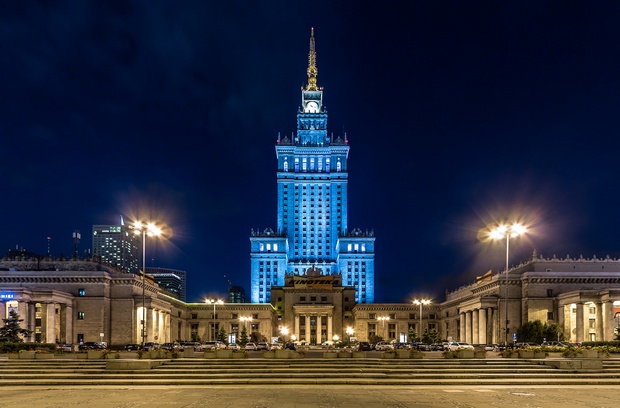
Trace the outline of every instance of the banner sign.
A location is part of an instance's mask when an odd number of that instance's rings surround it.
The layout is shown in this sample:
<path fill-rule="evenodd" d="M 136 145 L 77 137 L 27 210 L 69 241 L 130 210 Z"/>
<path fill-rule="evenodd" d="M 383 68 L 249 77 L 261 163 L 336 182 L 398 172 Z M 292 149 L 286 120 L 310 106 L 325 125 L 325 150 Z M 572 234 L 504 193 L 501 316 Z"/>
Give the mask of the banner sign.
<path fill-rule="evenodd" d="M 322 289 L 331 290 L 333 287 L 333 276 L 304 277 L 296 276 L 293 281 L 295 289 L 306 288 Z"/>

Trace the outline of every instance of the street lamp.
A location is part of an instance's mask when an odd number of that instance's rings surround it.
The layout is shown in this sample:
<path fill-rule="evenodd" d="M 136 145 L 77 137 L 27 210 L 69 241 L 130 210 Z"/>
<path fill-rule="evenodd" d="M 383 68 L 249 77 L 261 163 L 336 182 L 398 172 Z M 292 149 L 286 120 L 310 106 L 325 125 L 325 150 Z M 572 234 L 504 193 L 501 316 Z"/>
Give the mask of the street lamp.
<path fill-rule="evenodd" d="M 346 329 L 346 333 L 348 336 L 348 345 L 350 345 L 350 339 L 351 337 L 354 333 L 354 329 L 351 327 L 347 327 Z"/>
<path fill-rule="evenodd" d="M 145 261 L 146 257 L 146 236 L 159 236 L 163 233 L 161 228 L 152 223 L 144 223 L 137 221 L 131 227 L 136 235 L 142 235 L 142 269 L 141 273 L 142 279 L 142 327 L 141 331 L 142 345 L 143 349 L 145 345 L 146 327 L 146 316 L 145 293 L 145 285 L 146 263 Z"/>
<path fill-rule="evenodd" d="M 422 306 L 425 305 L 429 305 L 432 301 L 428 299 L 414 299 L 413 304 L 419 305 L 420 312 L 419 315 L 419 338 L 421 342 L 422 340 Z"/>
<path fill-rule="evenodd" d="M 224 304 L 223 300 L 217 299 L 219 300 L 213 299 L 207 299 L 206 298 L 205 303 L 209 304 L 213 304 L 213 335 L 212 340 L 215 341 L 216 339 L 216 305 L 220 305 Z"/>
<path fill-rule="evenodd" d="M 286 337 L 289 333 L 289 331 L 287 327 L 285 326 L 283 326 L 280 328 L 280 332 L 282 336 L 284 341 L 286 341 Z"/>
<path fill-rule="evenodd" d="M 490 231 L 489 237 L 495 240 L 506 239 L 506 254 L 505 277 L 505 345 L 507 348 L 509 331 L 508 322 L 508 280 L 509 258 L 510 238 L 517 237 L 526 233 L 527 229 L 524 225 L 516 223 L 511 225 L 500 225 Z"/>
<path fill-rule="evenodd" d="M 381 316 L 377 318 L 378 320 L 382 321 L 382 331 L 385 336 L 385 323 L 386 319 L 388 322 L 390 319 L 390 317 L 388 316 Z"/>

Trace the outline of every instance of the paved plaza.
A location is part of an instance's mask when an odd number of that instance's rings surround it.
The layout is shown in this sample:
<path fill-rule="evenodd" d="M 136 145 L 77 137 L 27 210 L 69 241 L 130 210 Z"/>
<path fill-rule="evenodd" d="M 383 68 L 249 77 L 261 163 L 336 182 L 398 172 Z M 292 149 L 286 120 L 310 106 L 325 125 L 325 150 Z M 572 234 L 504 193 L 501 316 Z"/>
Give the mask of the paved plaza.
<path fill-rule="evenodd" d="M 171 386 L 143 387 L 117 387 L 95 386 L 73 387 L 2 387 L 1 407 L 59 408 L 78 407 L 103 408 L 137 408 L 144 407 L 197 408 L 206 407 L 229 408 L 277 408 L 281 407 L 354 408 L 456 407 L 461 408 L 475 407 L 560 408 L 617 408 L 620 400 L 620 387 L 581 386 L 575 387 L 452 386 L 419 387 L 361 386 L 267 386 L 219 386 L 197 387 Z"/>

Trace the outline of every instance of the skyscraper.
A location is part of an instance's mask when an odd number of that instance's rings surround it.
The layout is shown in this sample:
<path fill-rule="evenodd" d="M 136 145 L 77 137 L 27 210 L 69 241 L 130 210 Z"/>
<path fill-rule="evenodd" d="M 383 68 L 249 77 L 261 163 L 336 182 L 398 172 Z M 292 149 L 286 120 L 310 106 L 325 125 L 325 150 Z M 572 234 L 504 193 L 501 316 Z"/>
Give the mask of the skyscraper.
<path fill-rule="evenodd" d="M 251 232 L 251 302 L 256 303 L 268 303 L 270 299 L 272 286 L 283 286 L 285 274 L 303 275 L 311 267 L 322 275 L 341 274 L 343 286 L 355 286 L 357 303 L 372 303 L 374 299 L 374 233 L 357 229 L 349 231 L 347 216 L 348 157 L 349 145 L 346 136 L 335 138 L 327 132 L 327 112 L 323 105 L 323 88 L 317 86 L 317 71 L 314 32 L 312 28 L 307 73 L 308 81 L 302 92 L 301 106 L 297 114 L 297 133 L 289 137 L 279 138 L 276 146 L 277 168 L 277 228 Z"/>
<path fill-rule="evenodd" d="M 187 282 L 187 275 L 186 271 L 174 269 L 158 267 L 145 267 L 146 274 L 152 276 L 155 282 L 162 288 L 177 295 L 180 300 L 186 302 Z"/>
<path fill-rule="evenodd" d="M 93 225 L 92 245 L 93 255 L 99 256 L 102 261 L 118 267 L 132 273 L 139 273 L 139 265 L 138 250 L 139 238 L 125 225 L 121 215 L 120 224 L 116 225 Z"/>

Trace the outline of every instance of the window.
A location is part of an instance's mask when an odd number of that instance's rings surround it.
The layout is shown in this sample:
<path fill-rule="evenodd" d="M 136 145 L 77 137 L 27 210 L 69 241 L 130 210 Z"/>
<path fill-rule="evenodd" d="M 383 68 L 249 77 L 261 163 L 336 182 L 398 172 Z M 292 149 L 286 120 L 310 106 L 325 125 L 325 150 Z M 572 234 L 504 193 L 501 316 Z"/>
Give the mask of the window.
<path fill-rule="evenodd" d="M 327 302 L 327 296 L 322 296 L 321 299 L 322 302 Z"/>
<path fill-rule="evenodd" d="M 553 320 L 554 318 L 553 312 L 547 312 L 547 320 Z"/>
<path fill-rule="evenodd" d="M 234 313 L 233 313 L 231 318 L 233 319 L 237 319 L 238 318 L 238 314 Z"/>
<path fill-rule="evenodd" d="M 305 302 L 306 301 L 306 297 L 305 296 L 301 296 L 300 299 L 301 302 Z"/>
<path fill-rule="evenodd" d="M 396 319 L 396 315 L 394 313 L 390 313 L 392 314 L 389 314 L 390 319 Z"/>
<path fill-rule="evenodd" d="M 84 320 L 85 316 L 85 313 L 83 311 L 79 311 L 77 315 L 77 319 L 80 320 Z"/>
<path fill-rule="evenodd" d="M 191 314 L 191 319 L 197 319 L 197 314 L 193 314 L 195 313 Z"/>
<path fill-rule="evenodd" d="M 85 289 L 83 288 L 79 288 L 78 291 L 78 296 L 83 297 L 85 296 Z"/>
<path fill-rule="evenodd" d="M 253 314 L 252 317 L 254 319 L 258 319 L 259 317 L 259 315 L 257 314 Z"/>
<path fill-rule="evenodd" d="M 289 162 L 285 161 L 283 167 L 284 172 L 288 172 L 288 163 Z"/>
<path fill-rule="evenodd" d="M 553 297 L 553 289 L 547 289 L 547 297 Z"/>
<path fill-rule="evenodd" d="M 273 251 L 276 252 L 278 251 L 278 245 L 279 244 L 275 243 L 273 245 Z"/>

